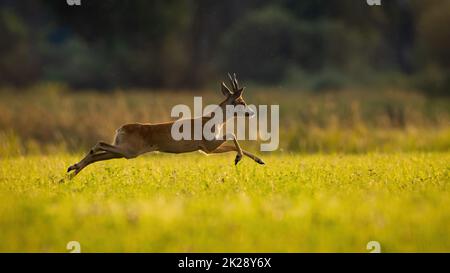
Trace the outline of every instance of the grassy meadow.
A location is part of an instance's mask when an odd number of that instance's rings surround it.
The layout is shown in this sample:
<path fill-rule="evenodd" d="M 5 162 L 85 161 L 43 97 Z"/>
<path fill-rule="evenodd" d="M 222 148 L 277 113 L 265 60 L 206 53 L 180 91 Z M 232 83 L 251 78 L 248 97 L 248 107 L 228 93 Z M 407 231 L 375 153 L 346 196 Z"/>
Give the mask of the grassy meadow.
<path fill-rule="evenodd" d="M 119 159 L 92 164 L 71 180 L 65 173 L 68 166 L 78 161 L 97 140 L 110 141 L 116 128 L 127 122 L 156 122 L 170 119 L 171 107 L 179 103 L 193 105 L 193 95 L 204 95 L 204 104 L 220 102 L 220 91 L 164 93 L 135 91 L 124 93 L 119 90 L 110 94 L 87 91 L 76 94 L 60 86 L 43 86 L 25 90 L 1 90 L 0 99 L 0 252 L 67 252 L 66 245 L 69 241 L 80 241 L 82 252 L 126 251 L 131 252 L 335 252 L 368 252 L 365 245 L 370 241 L 379 241 L 383 252 L 450 252 L 450 190 L 450 99 L 432 98 L 410 91 L 388 90 L 365 92 L 350 90 L 315 95 L 307 92 L 282 92 L 276 89 L 249 90 L 245 97 L 249 104 L 280 104 L 280 150 L 270 153 L 259 153 L 266 163 L 263 167 L 246 158 L 234 167 L 234 153 L 207 156 L 197 153 L 178 155 L 155 153 L 131 160 Z M 243 141 L 243 147 L 252 152 L 258 151 L 258 144 Z"/>
<path fill-rule="evenodd" d="M 66 243 L 73 240 L 81 242 L 81 252 L 106 251 L 153 252 L 219 252 L 223 251 L 278 252 L 368 252 L 365 245 L 370 241 L 380 241 L 382 252 L 449 251 L 450 203 L 450 153 L 410 153 L 404 154 L 330 155 L 268 155 L 264 157 L 267 165 L 261 166 L 245 158 L 238 167 L 233 166 L 234 155 L 152 155 L 128 161 L 124 159 L 99 163 L 89 167 L 73 180 L 66 179 L 64 169 L 79 156 L 35 156 L 3 159 L 0 171 L 0 251 L 66 252 Z"/>

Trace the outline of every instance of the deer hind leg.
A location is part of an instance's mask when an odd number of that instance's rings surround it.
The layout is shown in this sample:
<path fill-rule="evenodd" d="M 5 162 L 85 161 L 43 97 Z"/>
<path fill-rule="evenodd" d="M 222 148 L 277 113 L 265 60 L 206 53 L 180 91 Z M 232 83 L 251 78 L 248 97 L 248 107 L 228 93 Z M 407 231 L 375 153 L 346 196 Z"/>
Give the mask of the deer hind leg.
<path fill-rule="evenodd" d="M 88 157 L 84 158 L 83 160 L 76 164 L 70 167 L 68 171 L 75 170 L 73 174 L 76 175 L 83 169 L 89 165 L 96 162 L 106 160 L 117 158 L 123 158 L 123 156 L 119 154 L 116 154 L 108 152 L 101 152 L 99 153 L 93 154 Z"/>
<path fill-rule="evenodd" d="M 222 153 L 234 151 L 238 151 L 237 150 L 236 146 L 230 145 L 221 145 L 223 146 L 219 146 L 218 148 L 211 152 L 209 153 Z M 256 162 L 263 165 L 264 164 L 265 164 L 263 160 L 251 153 L 247 151 L 243 150 L 242 149 L 242 153 L 246 156 L 252 159 Z"/>
<path fill-rule="evenodd" d="M 67 172 L 71 172 L 70 171 L 79 169 L 82 166 L 95 154 L 92 148 L 85 156 L 85 157 L 80 160 L 79 162 L 72 165 L 67 169 Z"/>
<path fill-rule="evenodd" d="M 120 158 L 124 157 L 128 159 L 137 156 L 134 154 L 129 152 L 122 148 L 118 146 L 112 145 L 102 142 L 98 142 L 81 161 L 75 164 L 70 166 L 67 171 L 68 172 L 75 170 L 75 175 L 82 169 L 88 165 L 97 161 L 96 159 L 106 157 L 105 153 L 109 154 L 111 158 Z M 101 157 L 97 157 L 96 155 L 102 155 Z M 96 161 L 90 162 L 95 159 Z M 106 160 L 105 158 L 100 160 Z M 111 155 L 115 155 L 114 157 Z"/>
<path fill-rule="evenodd" d="M 129 151 L 129 150 L 117 145 L 113 145 L 103 142 L 99 142 L 91 149 L 90 153 L 94 154 L 100 151 L 110 152 L 111 153 L 119 154 L 128 159 L 133 158 L 137 156 L 137 154 Z"/>

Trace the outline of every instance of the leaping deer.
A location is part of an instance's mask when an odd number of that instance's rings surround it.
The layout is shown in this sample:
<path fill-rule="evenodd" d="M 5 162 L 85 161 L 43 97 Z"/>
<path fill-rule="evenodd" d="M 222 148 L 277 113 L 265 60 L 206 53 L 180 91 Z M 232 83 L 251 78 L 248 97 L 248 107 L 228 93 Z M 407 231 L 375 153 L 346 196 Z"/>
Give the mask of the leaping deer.
<path fill-rule="evenodd" d="M 171 129 L 174 121 L 162 123 L 150 124 L 136 123 L 126 124 L 120 127 L 116 132 L 113 144 L 108 144 L 104 142 L 98 142 L 81 161 L 69 167 L 67 172 L 74 171 L 74 176 L 90 164 L 100 161 L 121 158 L 131 159 L 148 152 L 157 151 L 171 153 L 184 153 L 196 151 L 202 151 L 208 154 L 214 153 L 237 152 L 235 160 L 235 166 L 241 160 L 243 155 L 247 156 L 260 164 L 265 164 L 262 159 L 249 152 L 242 150 L 234 134 L 229 134 L 223 139 L 216 138 L 212 140 L 207 140 L 202 136 L 202 140 L 174 140 L 171 134 Z M 221 84 L 221 91 L 226 98 L 218 106 L 225 114 L 227 105 L 243 105 L 240 109 L 244 109 L 243 113 L 236 112 L 236 114 L 245 114 L 245 116 L 251 116 L 253 112 L 247 105 L 242 96 L 245 87 L 240 88 L 235 73 L 233 77 L 228 74 L 232 87 L 231 91 L 223 81 Z M 197 117 L 190 120 L 192 127 L 196 119 L 201 119 L 202 126 L 213 117 L 208 116 Z M 234 145 L 226 144 L 228 139 L 232 140 Z M 226 120 L 225 115 L 220 125 L 225 124 Z"/>

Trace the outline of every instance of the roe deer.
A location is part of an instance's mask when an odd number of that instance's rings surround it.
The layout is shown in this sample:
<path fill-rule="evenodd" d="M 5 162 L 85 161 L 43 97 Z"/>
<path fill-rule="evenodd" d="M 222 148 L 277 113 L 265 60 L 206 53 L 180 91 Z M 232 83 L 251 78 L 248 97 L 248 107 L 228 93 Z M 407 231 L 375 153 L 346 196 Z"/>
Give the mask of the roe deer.
<path fill-rule="evenodd" d="M 240 161 L 244 154 L 260 164 L 265 164 L 261 159 L 249 152 L 242 150 L 234 134 L 229 134 L 223 139 L 215 138 L 211 140 L 207 140 L 203 137 L 199 140 L 174 140 L 171 134 L 171 128 L 175 121 L 162 123 L 148 124 L 135 123 L 123 125 L 117 130 L 113 144 L 108 144 L 104 142 L 98 142 L 81 161 L 69 167 L 67 172 L 74 171 L 74 175 L 78 174 L 82 169 L 91 164 L 100 161 L 118 158 L 122 158 L 131 159 L 148 152 L 157 151 L 171 153 L 183 153 L 196 151 L 200 150 L 206 153 L 222 153 L 236 151 L 235 165 Z M 248 107 L 242 96 L 245 87 L 240 88 L 235 73 L 233 78 L 229 73 L 228 75 L 232 86 L 232 91 L 222 81 L 221 90 L 226 98 L 219 105 L 221 111 L 225 112 L 228 104 L 235 106 L 239 105 L 243 106 L 245 116 L 251 116 L 253 111 Z M 212 118 L 208 116 L 200 117 L 189 119 L 192 126 L 196 119 L 201 119 L 202 125 Z M 233 145 L 225 143 L 230 139 L 233 141 Z M 220 125 L 221 126 L 226 122 L 225 116 Z"/>

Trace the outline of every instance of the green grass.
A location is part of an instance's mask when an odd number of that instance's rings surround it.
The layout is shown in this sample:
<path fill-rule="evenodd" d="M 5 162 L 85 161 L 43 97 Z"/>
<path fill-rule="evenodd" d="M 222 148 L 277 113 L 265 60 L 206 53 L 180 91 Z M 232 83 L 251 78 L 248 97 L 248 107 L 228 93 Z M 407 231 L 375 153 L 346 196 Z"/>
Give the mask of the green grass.
<path fill-rule="evenodd" d="M 57 156 L 32 156 L 0 159 L 0 251 L 37 251 L 66 252 L 66 242 L 74 240 L 81 242 L 81 252 L 127 251 L 132 252 L 218 252 L 222 251 L 243 252 L 367 252 L 366 245 L 371 240 L 379 241 L 383 252 L 450 251 L 450 172 L 450 152 L 422 153 L 347 155 L 263 155 L 267 165 L 261 167 L 246 157 L 238 167 L 233 166 L 234 154 L 207 156 L 195 154 L 185 155 L 171 155 L 155 154 L 131 160 L 114 160 L 91 165 L 70 181 L 64 173 L 68 165 L 78 161 L 80 156 L 63 155 Z"/>

